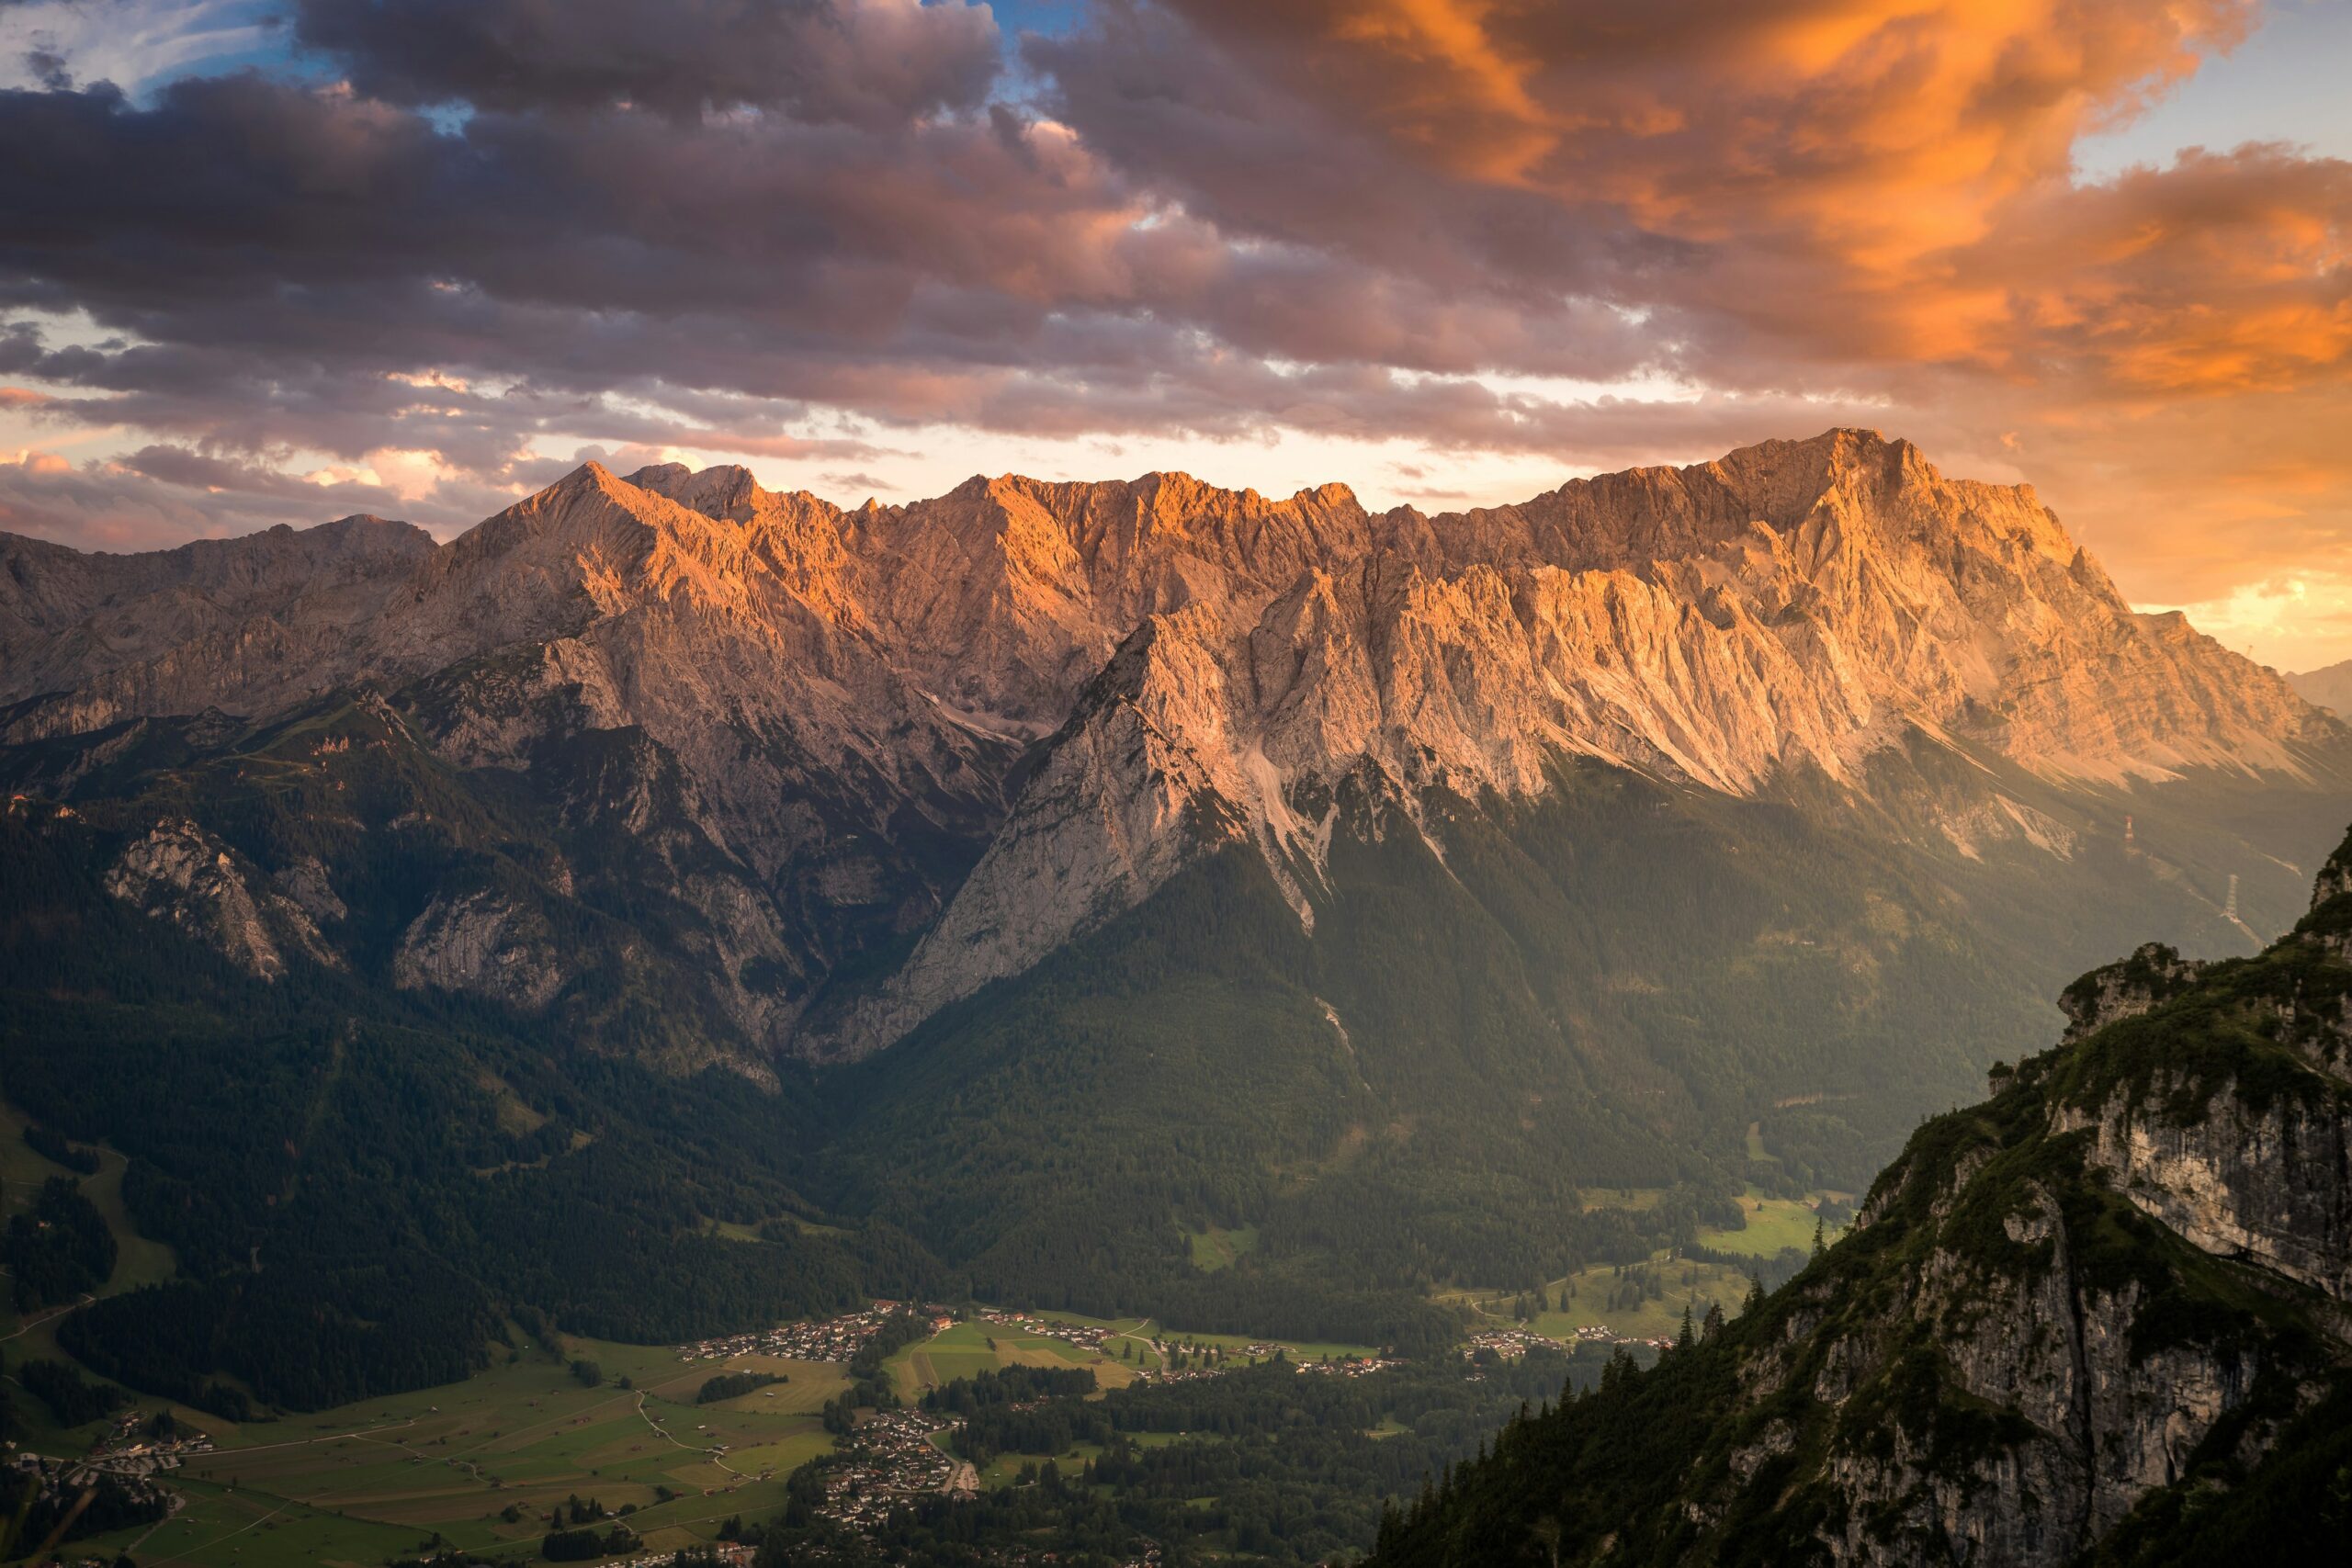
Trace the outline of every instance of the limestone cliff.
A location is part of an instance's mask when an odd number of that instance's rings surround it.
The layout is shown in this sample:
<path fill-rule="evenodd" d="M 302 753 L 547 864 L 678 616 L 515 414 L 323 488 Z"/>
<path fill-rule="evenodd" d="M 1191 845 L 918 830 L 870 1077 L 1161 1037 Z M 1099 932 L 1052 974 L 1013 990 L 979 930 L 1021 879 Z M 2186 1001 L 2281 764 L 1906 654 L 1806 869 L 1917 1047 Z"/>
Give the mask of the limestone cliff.
<path fill-rule="evenodd" d="M 104 878 L 105 891 L 153 919 L 178 929 L 255 978 L 274 982 L 286 973 L 288 951 L 326 964 L 338 962 L 322 939 L 310 911 L 295 898 L 256 885 L 252 868 L 194 821 L 164 819 L 124 847 Z"/>
<path fill-rule="evenodd" d="M 1368 779 L 1416 822 L 1424 792 L 1522 798 L 1542 793 L 1557 758 L 1590 757 L 1739 795 L 1796 769 L 1858 782 L 1871 753 L 1917 730 L 1990 749 L 2048 778 L 2081 784 L 2170 779 L 2186 768 L 2297 768 L 2299 746 L 2338 732 L 2278 680 L 2170 617 L 2137 616 L 2029 491 L 1944 479 L 1908 444 L 1841 431 L 1813 441 L 1754 447 L 1698 469 L 1648 470 L 1572 484 L 1523 507 L 1430 520 L 1405 511 L 1363 524 L 1342 497 L 1323 492 L 1269 506 L 1245 565 L 1312 561 L 1273 592 L 1274 575 L 1199 567 L 1152 610 L 1119 551 L 1088 530 L 1051 535 L 1062 549 L 1065 611 L 1112 597 L 1146 618 L 1048 745 L 1048 757 L 943 919 L 881 998 L 821 1042 L 825 1049 L 865 1050 L 1136 899 L 1227 837 L 1253 840 L 1308 926 L 1335 785 Z M 2022 803 L 2003 796 L 1966 833 L 2018 836 L 2065 852 Z M 1162 550 L 1205 547 L 1197 535 L 1178 543 L 1137 527 Z M 969 612 L 1008 637 L 1035 629 Z M 1050 620 L 1056 648 L 1075 610 Z M 967 684 L 965 703 L 998 701 Z"/>

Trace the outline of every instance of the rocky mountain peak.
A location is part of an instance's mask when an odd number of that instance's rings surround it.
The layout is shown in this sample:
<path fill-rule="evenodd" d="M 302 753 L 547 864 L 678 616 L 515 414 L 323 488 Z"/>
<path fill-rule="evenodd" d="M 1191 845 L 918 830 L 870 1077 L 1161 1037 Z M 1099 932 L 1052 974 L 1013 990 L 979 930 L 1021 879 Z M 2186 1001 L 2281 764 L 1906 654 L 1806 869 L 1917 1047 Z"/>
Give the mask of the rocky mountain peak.
<path fill-rule="evenodd" d="M 2164 779 L 2193 767 L 2296 767 L 2295 746 L 2340 733 L 2274 676 L 2168 618 L 2136 616 L 2030 490 L 1946 479 L 1909 443 L 1845 430 L 1743 449 L 1710 464 L 1579 479 L 1523 505 L 1428 519 L 1408 512 L 1371 520 L 1346 492 L 1312 491 L 1278 502 L 1163 474 L 1125 485 L 1057 486 L 997 479 L 906 514 L 887 617 L 962 708 L 1066 719 L 1030 789 L 1051 807 L 1019 808 L 875 1016 L 907 1022 L 1051 948 L 1102 912 L 1125 908 L 1196 856 L 1235 837 L 1253 842 L 1306 926 L 1330 828 L 1321 807 L 1341 780 L 1375 780 L 1408 821 L 1425 791 L 1520 799 L 1544 793 L 1557 758 L 1591 757 L 1741 795 L 1798 772 L 1859 785 L 1871 753 L 1917 733 L 1988 750 L 2052 779 Z"/>
<path fill-rule="evenodd" d="M 437 682 L 447 694 L 437 744 L 469 760 L 517 766 L 548 724 L 642 731 L 678 756 L 705 834 L 768 874 L 796 863 L 867 866 L 874 827 L 944 816 L 990 823 L 998 839 L 944 912 L 910 905 L 905 920 L 933 926 L 882 1014 L 912 1020 L 1144 897 L 1210 842 L 1255 842 L 1304 924 L 1310 923 L 1340 781 L 1383 792 L 1388 816 L 1416 825 L 1425 793 L 1518 801 L 1544 794 L 1561 759 L 1592 758 L 1713 791 L 1749 795 L 1802 773 L 1860 789 L 1874 752 L 1917 735 L 1999 756 L 2054 781 L 2162 780 L 2191 768 L 2296 768 L 2299 748 L 2345 732 L 2280 682 L 2171 616 L 2137 616 L 2029 489 L 1946 478 L 1910 443 L 1837 430 L 1741 449 L 1709 463 L 1578 479 L 1521 504 L 1430 516 L 1403 508 L 1374 517 L 1340 484 L 1273 498 L 1169 471 L 1098 483 L 980 476 L 935 499 L 849 513 L 808 493 L 769 491 L 745 468 L 649 465 L 624 479 L 592 461 L 443 547 L 401 525 L 353 522 L 142 557 L 89 557 L 16 541 L 0 581 L 1 700 L 59 693 L 12 719 L 17 735 L 93 728 L 138 713 L 271 713 L 352 681 Z M 841 791 L 817 817 L 779 807 L 818 779 Z M 1031 766 L 1008 772 L 1014 750 L 1043 743 Z M 1025 780 L 1009 809 L 997 779 Z"/>

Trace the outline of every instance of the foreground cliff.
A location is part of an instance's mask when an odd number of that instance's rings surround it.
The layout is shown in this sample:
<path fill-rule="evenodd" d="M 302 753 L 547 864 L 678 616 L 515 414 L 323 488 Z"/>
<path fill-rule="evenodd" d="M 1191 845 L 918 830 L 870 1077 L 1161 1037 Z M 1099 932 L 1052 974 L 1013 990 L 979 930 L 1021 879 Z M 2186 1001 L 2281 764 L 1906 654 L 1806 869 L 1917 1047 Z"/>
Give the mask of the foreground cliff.
<path fill-rule="evenodd" d="M 2254 958 L 2197 965 L 2154 947 L 2084 978 L 2066 998 L 2076 1025 L 2065 1045 L 1995 1074 L 1992 1100 L 1928 1122 L 1875 1186 L 1854 1230 L 1781 1291 L 1643 1374 L 1626 1367 L 1593 1394 L 1509 1428 L 1491 1457 L 1458 1474 L 1384 1534 L 1380 1564 L 2216 1562 L 2249 1547 L 2333 1556 L 2352 1523 L 2352 840 L 2321 874 L 2312 909 L 2293 933 Z"/>

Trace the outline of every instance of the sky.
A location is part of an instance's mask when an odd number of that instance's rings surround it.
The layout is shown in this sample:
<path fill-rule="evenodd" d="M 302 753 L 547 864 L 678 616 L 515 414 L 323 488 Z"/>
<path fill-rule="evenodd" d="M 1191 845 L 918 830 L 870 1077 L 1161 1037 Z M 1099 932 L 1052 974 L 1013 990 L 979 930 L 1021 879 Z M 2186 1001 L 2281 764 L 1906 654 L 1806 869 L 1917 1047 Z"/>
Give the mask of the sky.
<path fill-rule="evenodd" d="M 1914 439 L 1947 473 L 2033 485 L 2140 606 L 2181 609 L 2229 645 L 2287 670 L 2352 658 L 2352 0 L 0 0 L 0 529 L 122 550 L 369 511 L 452 534 L 589 459 L 747 463 L 765 483 L 851 503 L 917 500 L 980 472 L 1102 479 L 1168 468 L 1274 494 L 1341 479 L 1368 503 L 1442 511 L 1524 499 L 1581 475 L 1856 423 Z"/>

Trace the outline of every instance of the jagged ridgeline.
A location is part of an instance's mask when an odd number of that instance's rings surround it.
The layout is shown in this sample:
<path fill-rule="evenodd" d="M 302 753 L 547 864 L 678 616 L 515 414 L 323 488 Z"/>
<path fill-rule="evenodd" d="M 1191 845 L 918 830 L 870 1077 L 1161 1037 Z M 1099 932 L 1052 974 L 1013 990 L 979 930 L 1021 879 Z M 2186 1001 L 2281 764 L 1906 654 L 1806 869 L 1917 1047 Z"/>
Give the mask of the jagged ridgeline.
<path fill-rule="evenodd" d="M 2155 946 L 2086 976 L 2066 993 L 2075 1024 L 2060 1047 L 1994 1073 L 1991 1100 L 1927 1122 L 1875 1185 L 1854 1229 L 1778 1292 L 1645 1371 L 1614 1367 L 1597 1391 L 1512 1425 L 1486 1455 L 1383 1528 L 1380 1568 L 1477 1564 L 2165 1563 L 2336 1560 L 2352 1524 L 2352 840 L 2321 874 L 2310 915 L 2259 956 L 2199 964 Z"/>
<path fill-rule="evenodd" d="M 1103 485 L 977 479 L 937 500 L 848 511 L 722 469 L 581 470 L 448 543 L 373 518 L 117 557 L 0 536 L 0 1093 L 41 1129 L 125 1158 L 124 1212 L 177 1262 L 174 1282 L 75 1315 L 77 1354 L 146 1388 L 244 1389 L 288 1407 L 454 1375 L 519 1311 L 617 1337 L 682 1337 L 883 1292 L 958 1293 L 1350 1342 L 1427 1346 L 1452 1331 L 1432 1286 L 1521 1286 L 1731 1224 L 1741 1188 L 1860 1190 L 1924 1113 L 1965 1100 L 1990 1063 L 2047 1038 L 2048 996 L 2082 967 L 2151 936 L 2196 953 L 2248 953 L 2295 919 L 2352 794 L 2352 736 L 2275 677 L 2169 616 L 2137 615 L 2029 490 L 1946 479 L 1907 443 L 1842 430 L 1693 466 L 1581 479 L 1521 505 L 1444 516 L 1369 512 L 1339 485 L 1276 500 L 1167 475 Z M 1193 1238 L 1250 1235 L 1219 1269 L 1195 1267 Z"/>

